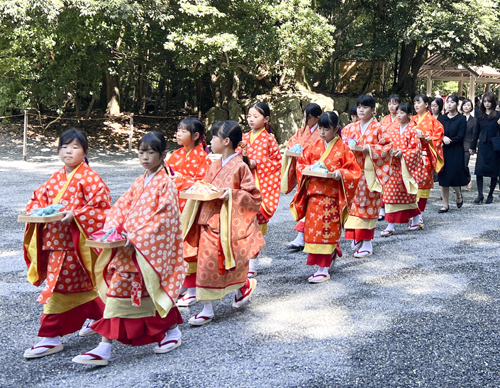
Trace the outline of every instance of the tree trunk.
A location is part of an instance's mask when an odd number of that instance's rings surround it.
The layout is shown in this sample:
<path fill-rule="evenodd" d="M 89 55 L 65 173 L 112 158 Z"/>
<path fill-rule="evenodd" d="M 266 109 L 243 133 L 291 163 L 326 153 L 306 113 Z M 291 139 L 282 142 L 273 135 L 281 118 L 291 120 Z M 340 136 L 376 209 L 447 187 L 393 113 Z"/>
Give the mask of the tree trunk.
<path fill-rule="evenodd" d="M 92 95 L 91 101 L 88 107 L 84 118 L 88 120 L 90 118 L 91 112 L 93 108 L 94 104 L 96 100 L 96 95 L 94 92 Z"/>
<path fill-rule="evenodd" d="M 362 93 L 365 94 L 371 90 L 368 90 L 368 89 L 372 81 L 374 69 L 376 64 L 376 60 L 372 60 L 371 67 L 370 65 L 369 73 L 362 88 Z"/>
<path fill-rule="evenodd" d="M 403 43 L 401 48 L 401 52 L 399 65 L 398 80 L 394 86 L 392 92 L 405 96 L 414 96 L 416 92 L 416 86 L 418 73 L 426 58 L 427 50 L 426 45 L 417 49 L 417 41 L 413 41 L 406 45 Z"/>
<path fill-rule="evenodd" d="M 118 84 L 119 86 L 119 78 L 117 74 L 112 74 L 108 71 L 106 71 L 107 100 L 107 108 L 106 113 L 109 115 L 120 115 L 120 94 Z"/>

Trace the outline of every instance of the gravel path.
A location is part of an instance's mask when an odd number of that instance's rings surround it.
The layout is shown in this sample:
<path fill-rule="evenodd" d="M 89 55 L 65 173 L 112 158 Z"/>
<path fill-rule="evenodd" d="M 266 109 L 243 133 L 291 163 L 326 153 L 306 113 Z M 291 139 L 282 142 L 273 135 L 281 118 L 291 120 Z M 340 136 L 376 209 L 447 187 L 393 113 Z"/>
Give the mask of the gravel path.
<path fill-rule="evenodd" d="M 375 255 L 366 259 L 354 259 L 346 241 L 340 243 L 345 256 L 338 260 L 331 281 L 318 285 L 309 285 L 306 280 L 313 271 L 305 265 L 306 253 L 289 253 L 284 245 L 295 237 L 293 220 L 288 210 L 291 195 L 282 195 L 279 209 L 269 226 L 267 245 L 261 255 L 257 290 L 251 302 L 240 311 L 232 311 L 230 296 L 214 304 L 216 317 L 211 324 L 197 328 L 182 324 L 183 346 L 168 355 L 153 355 L 153 345 L 132 348 L 115 342 L 110 366 L 103 368 L 78 365 L 71 362 L 73 356 L 94 347 L 99 339 L 95 336 L 81 338 L 74 334 L 64 338 L 65 351 L 39 360 L 25 361 L 23 351 L 35 343 L 42 307 L 35 301 L 40 291 L 26 281 L 26 270 L 21 249 L 23 225 L 16 222 L 33 190 L 46 180 L 60 165 L 52 149 L 31 147 L 29 162 L 21 162 L 19 145 L 14 145 L 0 159 L 0 346 L 0 386 L 73 387 L 111 386 L 122 387 L 370 387 L 500 387 L 499 281 L 500 198 L 497 191 L 493 205 L 472 205 L 476 192 L 464 192 L 465 204 L 459 212 L 453 205 L 448 214 L 437 214 L 440 204 L 438 187 L 432 191 L 425 217 L 426 230 L 410 233 L 399 225 L 396 236 L 384 239 L 378 236 L 386 223 L 379 223 L 374 243 Z M 133 155 L 93 151 L 89 162 L 110 187 L 114 199 L 124 192 L 142 171 Z M 201 310 L 201 305 L 181 309 L 184 320 Z"/>

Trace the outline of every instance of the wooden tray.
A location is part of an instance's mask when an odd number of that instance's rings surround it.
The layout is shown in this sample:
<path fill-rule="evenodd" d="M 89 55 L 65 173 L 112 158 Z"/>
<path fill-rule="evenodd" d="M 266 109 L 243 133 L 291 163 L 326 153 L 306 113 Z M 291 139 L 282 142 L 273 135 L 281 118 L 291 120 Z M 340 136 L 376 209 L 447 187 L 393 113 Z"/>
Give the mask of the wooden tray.
<path fill-rule="evenodd" d="M 26 214 L 24 215 L 19 215 L 18 218 L 18 222 L 27 223 L 46 223 L 58 221 L 62 220 L 64 218 L 64 214 L 61 214 L 63 213 L 51 216 L 31 216 Z"/>
<path fill-rule="evenodd" d="M 125 245 L 127 240 L 125 239 L 113 242 L 107 242 L 95 241 L 91 239 L 87 239 L 85 243 L 85 246 L 103 249 L 108 249 L 120 247 Z"/>
<path fill-rule="evenodd" d="M 351 150 L 352 151 L 363 151 L 363 146 L 349 146 L 349 147 Z"/>
<path fill-rule="evenodd" d="M 301 173 L 304 175 L 316 177 L 327 178 L 333 178 L 334 176 L 333 172 L 326 173 L 322 172 L 311 171 L 310 169 L 306 169 Z"/>
<path fill-rule="evenodd" d="M 179 197 L 183 199 L 190 199 L 202 201 L 210 201 L 219 198 L 224 194 L 224 190 L 220 190 L 211 194 L 201 194 L 189 193 L 185 191 L 183 191 L 179 192 Z"/>
<path fill-rule="evenodd" d="M 286 150 L 285 155 L 291 157 L 297 157 L 297 158 L 301 156 L 301 153 L 291 152 L 288 150 Z"/>
<path fill-rule="evenodd" d="M 425 137 L 425 134 L 417 134 L 418 138 L 421 139 L 425 139 L 426 135 Z"/>

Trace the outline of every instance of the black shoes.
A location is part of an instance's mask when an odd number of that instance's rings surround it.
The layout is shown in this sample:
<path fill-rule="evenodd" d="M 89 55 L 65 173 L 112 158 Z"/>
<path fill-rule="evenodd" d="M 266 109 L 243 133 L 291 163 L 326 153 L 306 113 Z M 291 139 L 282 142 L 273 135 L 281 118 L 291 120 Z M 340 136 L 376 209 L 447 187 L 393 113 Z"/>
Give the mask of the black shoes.
<path fill-rule="evenodd" d="M 486 201 L 486 204 L 491 204 L 493 201 L 493 195 L 491 194 L 489 194 Z"/>
<path fill-rule="evenodd" d="M 483 202 L 484 198 L 484 196 L 482 195 L 480 196 L 478 196 L 474 201 L 475 204 L 478 204 Z"/>
<path fill-rule="evenodd" d="M 449 211 L 449 207 L 445 207 L 443 206 L 442 208 L 438 210 L 438 213 L 445 213 Z"/>

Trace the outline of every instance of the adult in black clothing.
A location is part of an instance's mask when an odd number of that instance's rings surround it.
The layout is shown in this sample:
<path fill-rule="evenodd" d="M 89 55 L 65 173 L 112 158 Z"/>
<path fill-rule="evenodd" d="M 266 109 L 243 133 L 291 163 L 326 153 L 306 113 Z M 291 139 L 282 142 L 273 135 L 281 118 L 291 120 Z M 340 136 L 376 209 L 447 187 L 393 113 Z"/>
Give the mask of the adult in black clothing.
<path fill-rule="evenodd" d="M 484 200 L 483 191 L 483 176 L 490 177 L 491 181 L 489 193 L 486 202 L 488 204 L 493 202 L 493 192 L 497 182 L 497 178 L 499 174 L 499 157 L 493 146 L 491 139 L 499 136 L 500 128 L 500 112 L 495 111 L 496 101 L 494 94 L 490 92 L 484 94 L 481 106 L 481 113 L 477 120 L 470 151 L 472 156 L 475 152 L 477 147 L 477 157 L 475 171 L 477 178 L 478 196 L 473 203 L 480 203 Z"/>
<path fill-rule="evenodd" d="M 467 185 L 470 179 L 470 175 L 465 166 L 465 161 L 463 149 L 463 142 L 465 137 L 466 127 L 466 118 L 457 112 L 459 99 L 454 95 L 449 95 L 446 100 L 446 109 L 448 113 L 446 115 L 440 116 L 439 120 L 444 126 L 443 150 L 444 158 L 444 166 L 439 173 L 439 184 L 441 187 L 441 194 L 443 201 L 443 207 L 439 210 L 439 214 L 449 211 L 449 188 L 452 187 L 456 194 L 456 199 L 457 207 L 461 208 L 463 204 L 463 200 L 460 187 Z"/>
<path fill-rule="evenodd" d="M 443 100 L 441 98 L 437 98 L 433 97 L 435 98 L 431 98 L 430 110 L 433 117 L 439 120 L 440 117 L 442 117 L 442 113 L 444 104 Z"/>
<path fill-rule="evenodd" d="M 468 170 L 471 153 L 470 155 L 469 149 L 470 151 L 473 135 L 477 120 L 477 118 L 472 116 L 473 106 L 473 102 L 469 99 L 464 99 L 462 106 L 463 115 L 464 115 L 467 121 L 467 125 L 466 130 L 464 141 L 464 151 L 465 165 Z M 469 191 L 473 183 L 471 179 L 468 185 L 466 186 Z"/>

